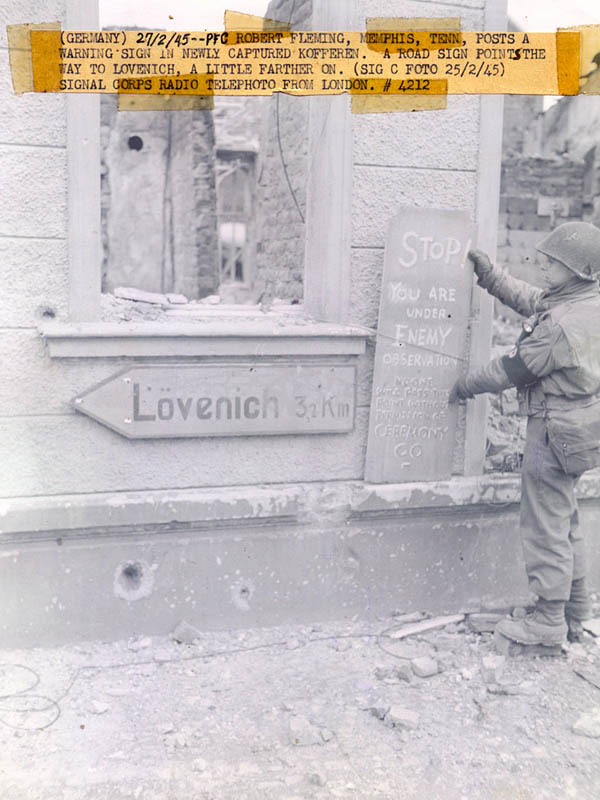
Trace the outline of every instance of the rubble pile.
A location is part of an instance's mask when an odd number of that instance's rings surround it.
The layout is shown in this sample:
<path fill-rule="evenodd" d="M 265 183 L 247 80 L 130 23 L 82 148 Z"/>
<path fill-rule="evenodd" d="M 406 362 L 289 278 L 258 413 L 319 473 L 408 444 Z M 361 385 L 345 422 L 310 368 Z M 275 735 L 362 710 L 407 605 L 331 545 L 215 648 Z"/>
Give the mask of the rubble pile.
<path fill-rule="evenodd" d="M 483 800 L 493 797 L 596 799 L 600 791 L 600 608 L 597 603 L 582 642 L 566 645 L 556 656 L 497 653 L 493 632 L 502 610 L 434 618 L 418 613 L 394 613 L 386 618 L 238 631 L 205 631 L 195 626 L 196 620 L 181 620 L 169 637 L 142 635 L 114 644 L 88 643 L 53 650 L 0 651 L 0 672 L 6 692 L 15 692 L 0 703 L 0 784 L 3 796 L 16 800 L 121 800 L 128 798 L 183 800 L 193 797 L 221 800 L 292 800 L 342 798 L 381 800 L 431 798 Z M 48 716 L 53 702 L 60 712 Z"/>
<path fill-rule="evenodd" d="M 485 472 L 520 472 L 525 438 L 526 419 L 519 416 L 515 389 L 509 389 L 497 395 L 489 395 L 489 411 L 486 448 Z M 495 358 L 507 354 L 514 345 L 521 331 L 520 321 L 506 318 L 497 315 L 494 320 L 491 358 Z"/>

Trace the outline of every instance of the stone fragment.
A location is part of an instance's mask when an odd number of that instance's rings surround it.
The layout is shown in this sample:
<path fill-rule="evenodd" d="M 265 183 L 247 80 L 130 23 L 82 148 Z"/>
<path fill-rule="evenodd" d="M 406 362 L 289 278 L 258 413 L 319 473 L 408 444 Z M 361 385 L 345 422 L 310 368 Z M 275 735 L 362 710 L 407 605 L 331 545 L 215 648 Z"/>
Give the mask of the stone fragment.
<path fill-rule="evenodd" d="M 298 649 L 304 646 L 306 644 L 303 641 L 295 638 L 291 638 L 293 639 L 288 640 L 286 645 L 288 650 L 293 650 Z"/>
<path fill-rule="evenodd" d="M 588 654 L 586 649 L 580 642 L 574 642 L 569 645 L 568 650 L 569 656 L 576 659 L 586 659 Z"/>
<path fill-rule="evenodd" d="M 290 743 L 295 746 L 308 746 L 322 744 L 321 730 L 310 722 L 306 717 L 300 715 L 290 718 L 288 725 L 288 732 Z"/>
<path fill-rule="evenodd" d="M 600 738 L 600 705 L 590 711 L 583 714 L 574 724 L 572 729 L 575 734 L 592 738 Z"/>
<path fill-rule="evenodd" d="M 198 301 L 202 304 L 211 305 L 216 305 L 220 304 L 221 300 L 220 295 L 210 295 Z"/>
<path fill-rule="evenodd" d="M 434 659 L 427 656 L 424 657 L 416 658 L 411 661 L 411 666 L 414 673 L 416 676 L 423 678 L 431 677 L 439 672 L 439 667 L 438 662 Z"/>
<path fill-rule="evenodd" d="M 113 293 L 115 297 L 123 299 L 152 304 L 164 305 L 168 303 L 166 295 L 157 293 L 149 292 L 131 287 L 116 287 Z"/>
<path fill-rule="evenodd" d="M 324 742 L 328 742 L 332 739 L 334 735 L 329 729 L 325 727 L 320 730 L 320 734 L 322 739 Z"/>
<path fill-rule="evenodd" d="M 321 787 L 325 787 L 326 783 L 325 779 L 318 773 L 313 773 L 308 776 L 308 780 L 310 784 Z"/>
<path fill-rule="evenodd" d="M 352 648 L 352 644 L 351 640 L 347 639 L 340 639 L 336 638 L 329 643 L 330 648 L 340 652 L 345 652 Z"/>
<path fill-rule="evenodd" d="M 369 710 L 372 716 L 373 716 L 382 721 L 386 716 L 390 709 L 390 705 L 374 705 Z"/>
<path fill-rule="evenodd" d="M 399 679 L 408 683 L 410 683 L 413 679 L 413 671 L 412 667 L 410 663 L 403 663 L 396 669 L 396 674 Z"/>
<path fill-rule="evenodd" d="M 128 642 L 128 649 L 135 652 L 152 646 L 152 639 L 149 637 L 138 637 L 133 639 Z"/>
<path fill-rule="evenodd" d="M 418 713 L 399 706 L 392 706 L 386 715 L 385 721 L 392 726 L 408 730 L 414 730 L 418 728 L 419 724 L 419 715 Z"/>
<path fill-rule="evenodd" d="M 494 632 L 496 624 L 502 619 L 502 614 L 486 613 L 476 613 L 468 615 L 467 622 L 469 629 L 477 633 Z"/>
<path fill-rule="evenodd" d="M 100 715 L 106 713 L 109 709 L 109 705 L 98 701 L 93 701 L 90 708 L 90 712 L 94 714 Z"/>
<path fill-rule="evenodd" d="M 188 304 L 188 299 L 185 295 L 173 293 L 167 293 L 166 296 L 167 299 L 170 304 L 181 305 Z"/>
<path fill-rule="evenodd" d="M 600 618 L 593 619 L 582 621 L 583 628 L 594 636 L 596 637 L 600 637 Z"/>
<path fill-rule="evenodd" d="M 386 679 L 390 677 L 395 673 L 392 667 L 388 667 L 381 665 L 376 665 L 374 673 L 377 680 L 382 680 Z"/>
<path fill-rule="evenodd" d="M 504 670 L 506 655 L 495 655 L 491 654 L 483 657 L 481 661 L 481 670 L 484 681 L 487 684 L 498 684 Z"/>
<path fill-rule="evenodd" d="M 171 733 L 173 733 L 175 730 L 174 724 L 170 722 L 162 723 L 159 727 L 159 732 L 164 735 Z"/>
<path fill-rule="evenodd" d="M 396 610 L 392 612 L 391 616 L 395 618 L 395 624 L 405 624 L 418 622 L 424 619 L 425 615 L 423 612 L 405 613 Z"/>
<path fill-rule="evenodd" d="M 174 740 L 175 746 L 180 748 L 184 748 L 188 747 L 188 740 L 186 735 L 182 732 L 175 733 Z"/>
<path fill-rule="evenodd" d="M 201 632 L 197 629 L 185 621 L 181 621 L 176 627 L 170 637 L 179 644 L 186 644 L 190 645 L 201 636 Z"/>
<path fill-rule="evenodd" d="M 153 659 L 158 663 L 167 663 L 171 661 L 175 660 L 175 656 L 173 652 L 165 649 L 157 649 L 153 654 Z"/>
<path fill-rule="evenodd" d="M 438 666 L 440 673 L 457 666 L 457 656 L 453 652 L 441 650 L 436 653 L 436 658 L 438 662 Z"/>
<path fill-rule="evenodd" d="M 427 631 L 439 629 L 453 623 L 458 623 L 464 621 L 464 614 L 432 618 L 404 626 L 397 630 L 391 632 L 387 635 L 393 639 L 401 639 L 409 636 L 421 634 Z"/>
<path fill-rule="evenodd" d="M 576 674 L 600 690 L 600 667 L 595 664 L 577 664 L 573 669 Z"/>

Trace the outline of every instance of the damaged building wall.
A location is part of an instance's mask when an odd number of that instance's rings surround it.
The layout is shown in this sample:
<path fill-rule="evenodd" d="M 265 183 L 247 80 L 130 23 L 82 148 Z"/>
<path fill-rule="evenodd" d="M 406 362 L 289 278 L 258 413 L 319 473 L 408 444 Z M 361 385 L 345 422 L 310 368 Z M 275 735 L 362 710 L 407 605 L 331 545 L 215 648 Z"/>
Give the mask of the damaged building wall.
<path fill-rule="evenodd" d="M 524 155 L 540 155 L 544 157 L 552 157 L 563 155 L 573 160 L 582 160 L 587 152 L 598 143 L 600 120 L 600 95 L 580 95 L 560 98 L 555 104 L 537 117 L 537 124 L 531 124 L 525 135 L 524 146 Z"/>
<path fill-rule="evenodd" d="M 178 292 L 195 299 L 212 293 L 218 285 L 214 128 L 211 111 L 117 112 L 115 96 L 103 96 L 101 100 L 103 288 L 106 292 L 120 286 L 131 286 L 151 292 Z"/>
<path fill-rule="evenodd" d="M 498 262 L 517 277 L 538 284 L 541 278 L 537 270 L 539 259 L 535 246 L 555 226 L 564 222 L 581 220 L 583 216 L 584 183 L 585 169 L 583 161 L 572 161 L 566 158 L 508 157 L 502 163 L 499 227 Z"/>
<path fill-rule="evenodd" d="M 363 354 L 367 332 L 329 321 L 318 330 L 300 316 L 293 322 L 264 314 L 259 335 L 246 318 L 139 324 L 68 323 L 67 191 L 65 97 L 14 97 L 8 84 L 1 88 L 4 104 L 2 157 L 6 166 L 8 211 L 2 222 L 3 267 L 13 302 L 3 304 L 2 354 L 6 377 L 0 394 L 2 463 L 3 596 L 5 640 L 51 631 L 53 641 L 139 632 L 165 632 L 184 616 L 197 625 L 238 627 L 292 618 L 383 612 L 392 603 L 448 611 L 514 599 L 524 581 L 512 556 L 518 493 L 517 479 L 508 489 L 497 477 L 369 487 L 363 481 L 372 384 L 373 337 Z M 401 206 L 465 210 L 476 219 L 496 202 L 481 174 L 487 164 L 497 165 L 497 114 L 486 119 L 480 97 L 449 97 L 447 109 L 427 112 L 347 116 L 351 138 L 344 195 L 350 206 L 350 234 L 343 275 L 350 285 L 342 323 L 376 326 L 387 224 Z M 93 418 L 77 413 L 74 401 L 101 383 L 123 385 L 125 369 L 179 370 L 182 363 L 200 371 L 206 364 L 223 370 L 312 366 L 356 368 L 356 412 L 353 429 L 342 432 L 221 436 L 129 439 Z M 274 269 L 273 293 L 297 296 L 303 275 L 281 266 L 290 251 L 294 266 L 304 264 L 304 230 L 281 210 L 295 211 L 275 138 L 261 179 L 278 170 L 272 196 L 262 186 L 269 213 L 264 222 L 263 267 Z M 460 17 L 463 29 L 478 30 L 489 24 L 484 9 L 467 0 L 450 6 L 416 1 L 410 13 Z M 19 3 L 11 0 L 13 17 L 64 19 L 63 8 L 53 0 Z M 355 0 L 355 28 L 367 17 L 398 13 L 394 0 Z M 288 145 L 311 182 L 311 156 L 293 136 Z M 44 315 L 58 317 L 60 333 L 35 327 Z M 594 489 L 586 502 L 590 521 L 597 518 Z M 280 97 L 302 115 L 304 99 Z M 166 135 L 156 133 L 156 154 L 165 152 Z M 290 4 L 280 4 L 269 12 L 283 17 Z M 385 498 L 407 490 L 411 500 Z M 138 580 L 145 592 L 124 591 Z M 90 613 L 80 614 L 82 596 Z M 156 190 L 165 192 L 165 175 Z"/>
<path fill-rule="evenodd" d="M 307 174 L 308 166 L 308 128 L 309 98 L 278 93 L 265 101 L 261 127 L 260 150 L 257 172 L 258 179 L 257 194 L 258 207 L 256 269 L 256 294 L 264 300 L 277 297 L 291 301 L 303 299 L 303 287 Z M 312 0 L 273 0 L 268 6 L 265 16 L 285 22 L 290 22 L 293 29 L 304 30 L 312 28 Z"/>

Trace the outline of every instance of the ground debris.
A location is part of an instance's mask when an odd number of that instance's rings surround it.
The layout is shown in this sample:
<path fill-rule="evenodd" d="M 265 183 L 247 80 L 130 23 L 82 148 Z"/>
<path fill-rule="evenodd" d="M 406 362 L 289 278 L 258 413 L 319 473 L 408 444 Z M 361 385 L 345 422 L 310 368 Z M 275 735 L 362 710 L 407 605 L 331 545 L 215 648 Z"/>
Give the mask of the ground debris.
<path fill-rule="evenodd" d="M 439 663 L 434 659 L 426 656 L 424 657 L 416 658 L 411 661 L 411 666 L 415 675 L 422 678 L 427 678 L 439 673 Z"/>
<path fill-rule="evenodd" d="M 322 728 L 312 723 L 307 717 L 300 715 L 295 715 L 288 721 L 288 734 L 290 743 L 295 746 L 304 747 L 314 745 L 322 745 L 325 740 L 322 736 Z"/>
<path fill-rule="evenodd" d="M 431 618 L 393 630 L 388 635 L 390 639 L 401 639 L 406 637 L 423 633 L 427 631 L 432 631 L 453 623 L 463 622 L 464 618 L 464 614 Z"/>
<path fill-rule="evenodd" d="M 372 620 L 323 624 L 318 640 L 308 633 L 309 625 L 247 630 L 241 640 L 238 631 L 203 631 L 201 656 L 176 645 L 168 636 L 153 636 L 151 652 L 136 654 L 128 640 L 111 644 L 89 642 L 83 648 L 68 647 L 1 653 L 3 684 L 20 693 L 13 708 L 31 707 L 31 713 L 0 711 L 4 734 L 0 751 L 1 796 L 11 800 L 98 800 L 131 798 L 140 785 L 142 800 L 216 800 L 323 797 L 379 799 L 442 797 L 446 800 L 487 800 L 492 796 L 534 798 L 569 797 L 596 800 L 592 783 L 600 773 L 598 689 L 578 676 L 577 670 L 594 672 L 600 649 L 590 635 L 575 652 L 580 660 L 506 658 L 504 672 L 493 670 L 497 665 L 490 633 L 431 631 L 423 638 L 391 640 L 383 632 L 374 637 Z M 412 677 L 411 659 L 424 657 L 448 667 L 431 681 Z M 57 698 L 62 713 L 47 731 L 38 731 L 48 699 Z M 365 642 L 342 653 L 328 647 L 333 636 Z M 78 781 L 77 792 L 62 792 L 66 764 Z M 23 692 L 35 678 L 16 664 L 25 665 L 40 675 L 40 687 Z M 492 655 L 486 663 L 497 682 L 483 683 L 482 660 Z M 289 652 L 281 642 L 303 640 L 306 646 Z M 151 662 L 156 650 L 168 656 L 169 665 Z M 111 707 L 106 714 L 94 715 L 94 702 Z M 374 672 L 379 662 L 387 679 L 378 682 Z M 12 731 L 9 726 L 28 723 L 29 730 Z M 389 652 L 395 647 L 408 658 L 396 659 Z"/>
<path fill-rule="evenodd" d="M 152 646 L 152 638 L 145 636 L 143 637 L 137 637 L 128 641 L 128 649 L 135 652 Z"/>
<path fill-rule="evenodd" d="M 503 614 L 493 613 L 475 613 L 467 615 L 467 625 L 470 630 L 477 633 L 494 632 L 496 624 L 502 619 Z"/>
<path fill-rule="evenodd" d="M 573 725 L 572 729 L 575 734 L 592 738 L 600 738 L 600 706 L 594 708 L 590 711 L 583 714 Z"/>
<path fill-rule="evenodd" d="M 385 716 L 385 722 L 391 726 L 401 728 L 407 730 L 414 730 L 418 728 L 420 720 L 420 717 L 418 713 L 394 704 L 389 710 Z"/>
<path fill-rule="evenodd" d="M 584 630 L 590 633 L 596 637 L 600 637 L 600 618 L 593 618 L 595 619 L 585 620 L 581 623 Z"/>
<path fill-rule="evenodd" d="M 150 292 L 132 287 L 116 287 L 113 293 L 116 298 L 159 305 L 167 305 L 169 302 L 165 294 Z"/>
<path fill-rule="evenodd" d="M 600 668 L 596 665 L 579 664 L 573 667 L 573 672 L 598 689 L 600 689 Z"/>
<path fill-rule="evenodd" d="M 98 701 L 92 701 L 89 711 L 93 714 L 100 715 L 106 713 L 109 709 L 109 705 L 105 703 Z"/>
<path fill-rule="evenodd" d="M 487 655 L 482 657 L 481 662 L 481 670 L 483 679 L 486 684 L 497 684 L 499 683 L 504 670 L 506 657 L 503 655 Z"/>
<path fill-rule="evenodd" d="M 191 645 L 201 637 L 201 632 L 184 620 L 179 623 L 171 634 L 171 638 L 176 642 L 180 644 L 186 644 Z"/>

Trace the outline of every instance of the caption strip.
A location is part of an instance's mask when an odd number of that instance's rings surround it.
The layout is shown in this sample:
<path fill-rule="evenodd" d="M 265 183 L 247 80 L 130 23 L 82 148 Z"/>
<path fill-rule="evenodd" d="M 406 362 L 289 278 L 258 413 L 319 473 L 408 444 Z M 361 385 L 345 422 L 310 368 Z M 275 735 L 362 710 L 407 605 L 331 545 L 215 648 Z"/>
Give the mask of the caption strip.
<path fill-rule="evenodd" d="M 580 87 L 580 32 L 539 33 L 374 31 L 360 32 L 245 31 L 189 32 L 153 31 L 70 31 L 30 29 L 33 92 L 108 93 L 143 95 L 269 95 L 277 91 L 301 95 L 387 95 L 506 94 L 578 95 Z"/>

